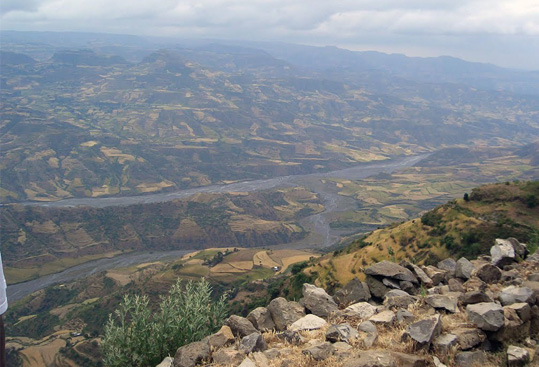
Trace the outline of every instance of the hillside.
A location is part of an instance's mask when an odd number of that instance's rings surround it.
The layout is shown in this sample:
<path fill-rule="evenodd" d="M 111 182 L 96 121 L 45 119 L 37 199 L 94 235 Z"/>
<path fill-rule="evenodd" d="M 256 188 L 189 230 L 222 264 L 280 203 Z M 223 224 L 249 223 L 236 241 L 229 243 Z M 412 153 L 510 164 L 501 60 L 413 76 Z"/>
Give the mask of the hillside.
<path fill-rule="evenodd" d="M 531 249 L 539 247 L 539 180 L 528 182 L 510 182 L 485 185 L 474 189 L 467 195 L 468 200 L 458 198 L 425 213 L 419 218 L 396 224 L 377 230 L 345 247 L 320 259 L 320 263 L 307 270 L 318 274 L 320 283 L 329 288 L 333 288 L 346 283 L 353 278 L 360 275 L 365 267 L 372 263 L 386 259 L 412 261 L 419 264 L 433 264 L 447 257 L 457 258 L 463 256 L 471 259 L 488 251 L 495 238 L 515 237 L 528 244 Z"/>
<path fill-rule="evenodd" d="M 142 194 L 250 179 L 314 172 L 323 172 L 367 162 L 434 150 L 459 144 L 475 146 L 510 146 L 533 142 L 539 134 L 537 123 L 538 100 L 534 95 L 515 94 L 508 88 L 500 91 L 481 89 L 453 82 L 412 80 L 383 71 L 340 69 L 326 61 L 331 73 L 310 70 L 303 64 L 280 59 L 261 49 L 222 45 L 147 50 L 140 61 L 128 62 L 120 56 L 98 50 L 59 49 L 48 58 L 36 61 L 23 55 L 34 46 L 24 43 L 17 46 L 20 56 L 9 54 L 1 76 L 2 112 L 0 139 L 2 156 L 0 195 L 1 202 L 52 201 L 69 197 L 92 197 Z M 326 50 L 331 55 L 339 55 L 342 50 Z"/>

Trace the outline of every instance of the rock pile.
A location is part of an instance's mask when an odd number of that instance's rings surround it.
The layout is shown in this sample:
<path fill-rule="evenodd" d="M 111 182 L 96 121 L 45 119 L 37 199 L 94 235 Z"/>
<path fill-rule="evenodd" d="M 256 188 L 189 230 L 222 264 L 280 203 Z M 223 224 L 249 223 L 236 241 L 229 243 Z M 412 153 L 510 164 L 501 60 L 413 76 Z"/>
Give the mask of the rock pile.
<path fill-rule="evenodd" d="M 435 266 L 420 266 L 404 261 L 399 264 L 383 261 L 375 264 L 365 270 L 366 282 L 354 279 L 332 297 L 324 290 L 311 284 L 303 284 L 303 297 L 298 303 L 281 298 L 273 299 L 268 306 L 255 309 L 247 317 L 231 316 L 220 331 L 202 340 L 179 348 L 174 357 L 164 360 L 158 367 L 230 366 L 251 367 L 287 367 L 298 365 L 357 367 L 415 367 L 426 366 L 447 367 L 527 366 L 538 365 L 539 303 L 539 257 L 533 256 L 527 259 L 526 246 L 514 239 L 496 240 L 490 255 L 471 261 L 464 258 L 443 260 Z"/>

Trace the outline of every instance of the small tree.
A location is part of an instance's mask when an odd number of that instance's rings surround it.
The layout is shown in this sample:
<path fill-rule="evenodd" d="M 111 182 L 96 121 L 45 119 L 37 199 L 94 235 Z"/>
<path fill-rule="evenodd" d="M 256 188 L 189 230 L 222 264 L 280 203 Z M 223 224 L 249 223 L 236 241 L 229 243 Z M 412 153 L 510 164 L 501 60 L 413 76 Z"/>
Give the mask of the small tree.
<path fill-rule="evenodd" d="M 154 366 L 161 362 L 164 357 L 175 354 L 177 348 L 188 343 L 199 340 L 217 330 L 222 324 L 227 314 L 226 294 L 217 301 L 212 300 L 211 293 L 211 288 L 208 282 L 204 279 L 198 282 L 188 281 L 183 287 L 180 278 L 177 282 L 171 289 L 169 295 L 161 298 L 159 311 L 153 312 L 149 306 L 149 299 L 145 296 L 132 296 L 126 295 L 114 315 L 110 314 L 103 340 L 104 365 L 111 367 L 139 367 Z"/>
<path fill-rule="evenodd" d="M 464 201 L 468 202 L 470 200 L 469 195 L 468 193 L 465 193 L 463 197 Z"/>

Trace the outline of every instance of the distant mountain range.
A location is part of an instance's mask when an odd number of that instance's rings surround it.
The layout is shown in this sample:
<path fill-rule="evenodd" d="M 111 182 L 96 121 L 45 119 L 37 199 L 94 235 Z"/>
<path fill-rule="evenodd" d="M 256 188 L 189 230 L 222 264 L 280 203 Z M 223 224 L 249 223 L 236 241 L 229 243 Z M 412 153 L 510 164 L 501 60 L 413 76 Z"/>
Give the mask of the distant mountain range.
<path fill-rule="evenodd" d="M 332 170 L 370 161 L 434 150 L 455 145 L 479 145 L 504 146 L 534 142 L 538 138 L 539 84 L 538 73 L 511 70 L 449 58 L 414 58 L 370 52 L 354 52 L 332 47 L 324 48 L 276 43 L 236 44 L 230 42 L 177 40 L 101 34 L 14 32 L 2 32 L 0 150 L 2 155 L 0 199 L 4 202 L 31 200 L 55 200 L 68 197 L 130 195 L 264 177 Z"/>

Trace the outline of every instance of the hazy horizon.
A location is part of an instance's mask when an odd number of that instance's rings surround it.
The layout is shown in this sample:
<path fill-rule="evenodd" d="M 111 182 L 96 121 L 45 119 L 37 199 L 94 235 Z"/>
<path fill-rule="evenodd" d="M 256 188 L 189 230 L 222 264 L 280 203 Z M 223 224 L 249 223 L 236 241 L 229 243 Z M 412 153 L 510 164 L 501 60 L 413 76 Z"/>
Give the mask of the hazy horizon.
<path fill-rule="evenodd" d="M 483 62 L 511 68 L 539 70 L 539 4 L 532 0 L 509 0 L 429 1 L 425 0 L 345 1 L 338 4 L 331 4 L 321 1 L 273 1 L 159 0 L 151 2 L 127 2 L 120 0 L 113 3 L 98 1 L 89 3 L 82 0 L 34 0 L 25 2 L 6 0 L 1 4 L 1 30 L 105 33 L 190 39 L 213 39 L 227 41 L 258 41 L 283 42 L 316 46 L 334 46 L 355 51 L 375 51 L 423 57 L 451 56 L 474 62 Z"/>

